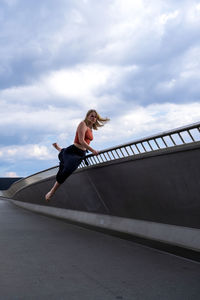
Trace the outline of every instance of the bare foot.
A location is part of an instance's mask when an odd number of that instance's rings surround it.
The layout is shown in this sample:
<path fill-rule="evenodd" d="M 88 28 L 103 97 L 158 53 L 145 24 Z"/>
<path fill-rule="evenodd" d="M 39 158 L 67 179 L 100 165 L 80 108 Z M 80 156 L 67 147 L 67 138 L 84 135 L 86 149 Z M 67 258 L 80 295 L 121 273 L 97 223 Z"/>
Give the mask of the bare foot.
<path fill-rule="evenodd" d="M 60 152 L 62 149 L 62 147 L 61 149 L 57 143 L 54 143 L 52 144 L 54 148 Z"/>
<path fill-rule="evenodd" d="M 54 196 L 50 193 L 52 192 L 48 192 L 45 196 L 46 203 L 47 202 L 49 202 L 51 197 Z"/>

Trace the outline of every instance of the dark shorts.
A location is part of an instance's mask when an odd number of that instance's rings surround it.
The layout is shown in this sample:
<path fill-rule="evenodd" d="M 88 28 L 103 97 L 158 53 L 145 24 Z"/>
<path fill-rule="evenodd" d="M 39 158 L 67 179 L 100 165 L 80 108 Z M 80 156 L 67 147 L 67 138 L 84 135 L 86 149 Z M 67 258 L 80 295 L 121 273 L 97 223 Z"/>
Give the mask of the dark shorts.
<path fill-rule="evenodd" d="M 85 157 L 86 153 L 87 152 L 78 148 L 74 145 L 72 145 L 70 146 L 62 149 L 58 156 L 58 157 L 60 161 L 59 168 L 58 172 L 56 176 L 56 181 L 61 184 L 76 170 L 81 162 Z"/>

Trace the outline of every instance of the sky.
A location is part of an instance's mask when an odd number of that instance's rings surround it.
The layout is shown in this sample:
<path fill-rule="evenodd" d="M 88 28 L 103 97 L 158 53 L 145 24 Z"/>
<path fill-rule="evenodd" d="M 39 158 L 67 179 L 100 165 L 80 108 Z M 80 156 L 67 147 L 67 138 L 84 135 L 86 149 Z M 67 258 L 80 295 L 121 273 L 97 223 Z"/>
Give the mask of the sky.
<path fill-rule="evenodd" d="M 95 109 L 104 117 L 109 117 L 111 121 L 94 133 L 94 139 L 91 145 L 95 150 L 101 150 L 140 138 L 200 121 L 200 1 L 194 0 L 78 0 L 0 0 L 0 152 L 0 177 L 25 177 L 48 168 L 58 165 L 57 151 L 52 147 L 52 142 L 58 142 L 62 148 L 73 144 L 76 128 L 89 109 Z"/>

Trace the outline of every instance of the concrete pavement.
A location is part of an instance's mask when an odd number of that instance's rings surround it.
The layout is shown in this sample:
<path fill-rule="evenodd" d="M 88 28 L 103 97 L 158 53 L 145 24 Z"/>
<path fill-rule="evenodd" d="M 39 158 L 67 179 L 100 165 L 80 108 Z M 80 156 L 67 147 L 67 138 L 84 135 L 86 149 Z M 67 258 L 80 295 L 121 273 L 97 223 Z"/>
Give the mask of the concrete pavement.
<path fill-rule="evenodd" d="M 66 300 L 107 300 L 116 299 L 139 300 L 154 299 L 171 300 L 198 299 L 200 292 L 200 264 L 195 262 L 150 248 L 125 240 L 70 224 L 60 220 L 36 214 L 26 210 L 19 208 L 3 198 L 0 201 L 0 299 L 5 300 Z"/>

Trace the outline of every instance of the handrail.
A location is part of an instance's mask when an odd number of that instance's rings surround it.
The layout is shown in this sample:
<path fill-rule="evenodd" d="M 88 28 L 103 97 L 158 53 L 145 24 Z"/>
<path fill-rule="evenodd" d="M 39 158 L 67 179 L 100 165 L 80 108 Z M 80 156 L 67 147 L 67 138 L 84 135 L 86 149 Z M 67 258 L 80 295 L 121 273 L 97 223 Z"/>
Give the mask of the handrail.
<path fill-rule="evenodd" d="M 144 153 L 155 151 L 166 148 L 176 147 L 177 146 L 196 142 L 200 140 L 200 122 L 198 122 L 193 124 L 182 127 L 172 130 L 167 131 L 130 142 L 129 143 L 120 145 L 100 151 L 98 155 L 94 157 L 91 153 L 85 157 L 89 165 L 94 165 L 126 157 L 140 155 Z M 80 164 L 79 168 L 86 168 L 87 166 L 84 161 Z"/>
<path fill-rule="evenodd" d="M 138 155 L 142 155 L 149 152 L 155 152 L 162 149 L 174 148 L 180 145 L 193 144 L 200 141 L 200 122 L 194 124 L 168 131 L 137 140 L 100 151 L 96 157 L 92 154 L 87 155 L 86 158 L 90 166 L 98 165 L 104 163 L 122 158 L 129 157 L 134 157 Z M 59 166 L 55 166 L 46 170 L 33 174 L 27 177 L 13 183 L 7 191 L 1 191 L 1 196 L 11 197 L 18 191 L 29 185 L 48 178 L 55 176 Z M 82 169 L 87 168 L 85 161 L 82 162 L 77 169 Z"/>

